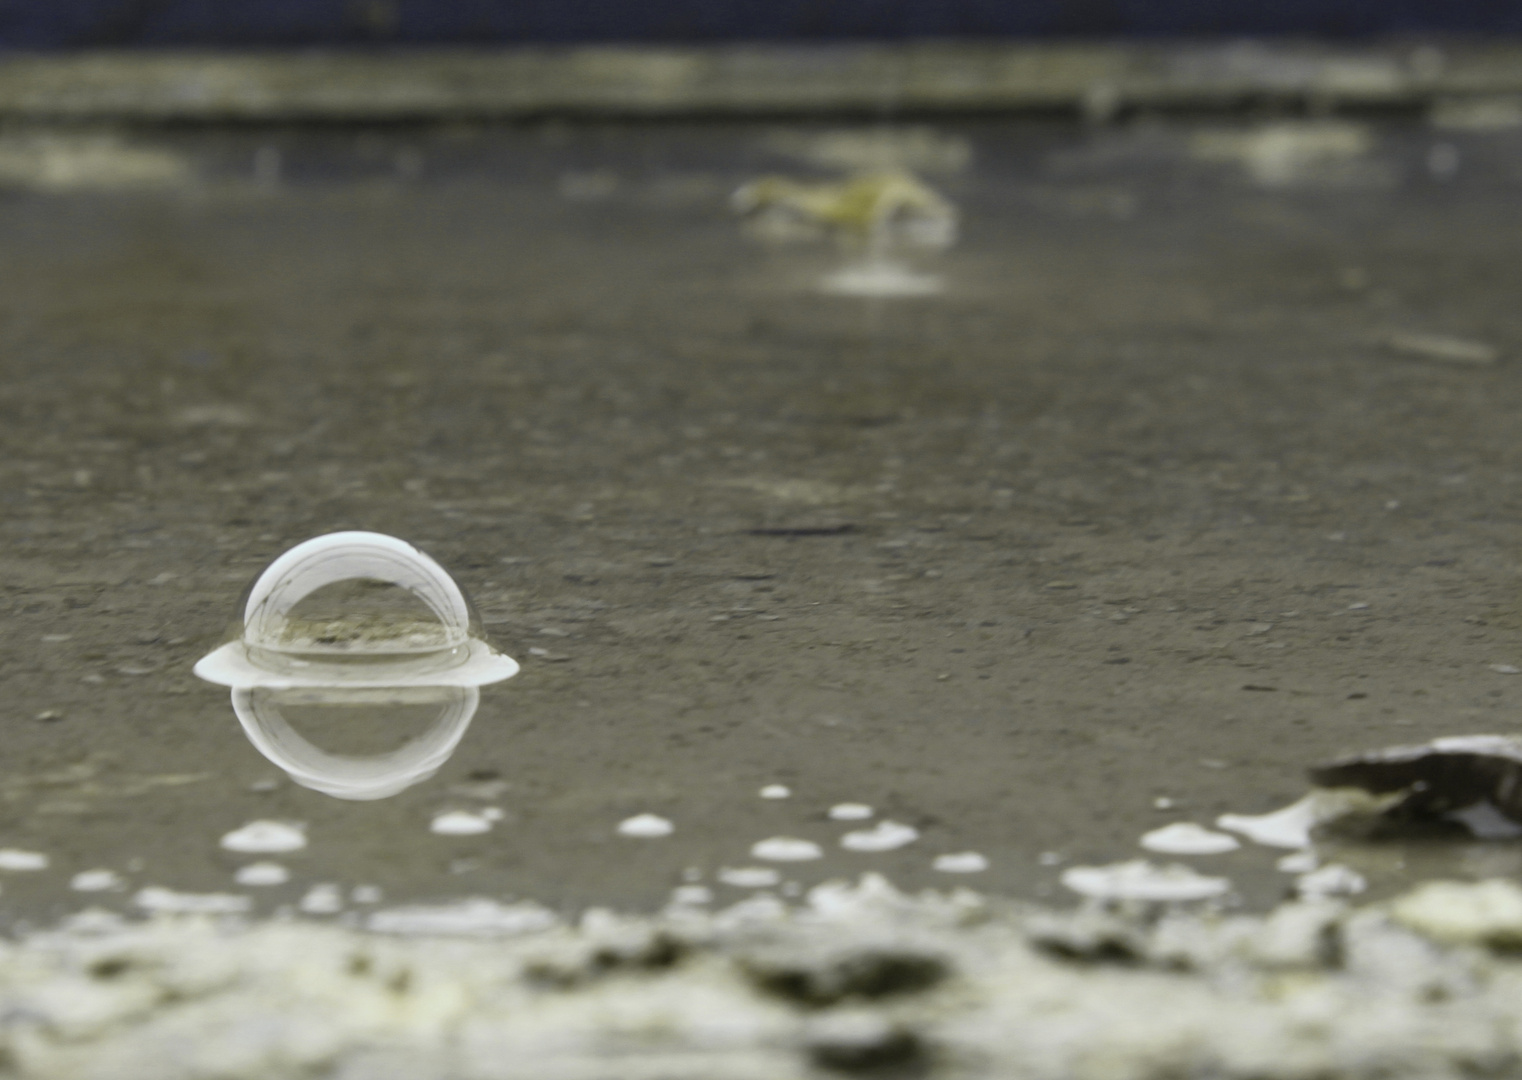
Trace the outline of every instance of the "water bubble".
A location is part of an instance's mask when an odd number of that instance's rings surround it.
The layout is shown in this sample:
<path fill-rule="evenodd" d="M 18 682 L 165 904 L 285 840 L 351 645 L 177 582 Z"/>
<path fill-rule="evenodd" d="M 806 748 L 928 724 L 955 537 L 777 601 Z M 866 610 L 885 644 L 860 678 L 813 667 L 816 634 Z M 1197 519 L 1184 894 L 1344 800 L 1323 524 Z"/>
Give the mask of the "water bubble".
<path fill-rule="evenodd" d="M 339 532 L 304 541 L 278 557 L 251 585 L 229 639 L 194 666 L 198 677 L 231 687 L 234 712 L 253 745 L 300 785 L 344 800 L 386 798 L 433 776 L 460 743 L 479 705 L 479 686 L 512 677 L 519 665 L 487 644 L 481 624 L 460 587 L 433 559 L 399 539 L 371 532 Z M 358 715 L 373 743 L 401 723 L 420 732 L 388 752 L 341 752 L 319 746 L 296 729 L 296 720 L 330 738 Z"/>
<path fill-rule="evenodd" d="M 203 679 L 236 688 L 478 686 L 509 678 L 519 670 L 515 661 L 490 647 L 465 595 L 448 573 L 427 555 L 399 539 L 372 532 L 338 532 L 307 540 L 282 554 L 255 580 L 243 605 L 232 638 L 196 664 L 195 673 Z"/>
<path fill-rule="evenodd" d="M 251 744 L 299 785 L 347 801 L 386 798 L 432 777 L 452 754 L 467 731 L 479 705 L 479 691 L 474 687 L 402 687 L 386 688 L 234 689 L 233 709 Z M 321 748 L 297 731 L 293 719 L 332 737 L 336 732 L 361 726 L 372 741 L 389 736 L 398 726 L 424 729 L 398 748 L 383 753 L 345 754 Z"/>

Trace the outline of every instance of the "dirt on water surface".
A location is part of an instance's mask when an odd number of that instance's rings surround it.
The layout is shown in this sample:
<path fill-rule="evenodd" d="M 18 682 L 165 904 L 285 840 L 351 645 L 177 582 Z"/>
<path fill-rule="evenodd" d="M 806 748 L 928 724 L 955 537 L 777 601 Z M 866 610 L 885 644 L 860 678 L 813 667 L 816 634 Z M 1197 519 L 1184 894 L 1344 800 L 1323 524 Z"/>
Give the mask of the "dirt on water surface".
<path fill-rule="evenodd" d="M 1181 121 L 1100 128 L 991 121 L 912 133 L 735 125 L 7 134 L 0 136 L 0 657 L 6 749 L 0 768 L 0 846 L 46 856 L 46 868 L 1 871 L 6 924 L 40 926 L 89 904 L 130 910 L 144 889 L 246 896 L 257 913 L 307 902 L 310 913 L 464 896 L 650 911 L 683 886 L 708 890 L 715 905 L 877 871 L 903 889 L 970 885 L 987 894 L 1059 899 L 1064 869 L 1136 858 L 1144 831 L 1277 808 L 1303 793 L 1306 765 L 1342 751 L 1514 728 L 1522 650 L 1518 581 L 1519 452 L 1522 130 L 1441 131 L 1421 123 L 1193 127 Z M 437 776 L 386 800 L 344 802 L 291 783 L 243 738 L 223 689 L 193 679 L 189 667 L 221 640 L 241 589 L 292 543 L 339 528 L 389 532 L 433 554 L 473 596 L 495 644 L 524 665 L 515 680 L 485 690 L 471 728 Z M 940 290 L 902 299 L 825 295 L 817 284 L 846 258 L 829 241 L 767 243 L 736 220 L 729 193 L 766 173 L 823 181 L 863 162 L 860 147 L 886 145 L 958 212 L 955 246 L 915 257 Z M 1434 873 L 1473 879 L 1522 872 L 1522 850 L 1444 835 L 1350 846 L 1343 856 L 1380 896 Z M 1251 846 L 1182 860 L 1262 909 L 1290 886 L 1272 851 Z M 275 855 L 228 850 L 220 840 L 253 820 L 295 823 L 306 845 Z M 358 719 L 312 736 L 371 753 L 402 737 Z M 822 858 L 768 863 L 752 846 L 776 836 L 814 842 Z M 840 842 L 887 819 L 917 834 L 900 846 Z M 485 831 L 431 831 L 451 811 L 484 821 Z"/>

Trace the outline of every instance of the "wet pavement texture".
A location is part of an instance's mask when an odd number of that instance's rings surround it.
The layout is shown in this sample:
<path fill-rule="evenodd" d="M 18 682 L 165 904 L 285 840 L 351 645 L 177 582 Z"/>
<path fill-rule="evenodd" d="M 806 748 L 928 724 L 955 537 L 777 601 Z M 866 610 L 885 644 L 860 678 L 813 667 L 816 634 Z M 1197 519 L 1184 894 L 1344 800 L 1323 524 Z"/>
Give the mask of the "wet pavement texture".
<path fill-rule="evenodd" d="M 822 130 L 755 125 L 9 133 L 0 138 L 0 600 L 6 753 L 0 772 L 0 845 L 48 855 L 46 870 L 3 873 L 5 922 L 44 922 L 90 903 L 127 908 L 139 887 L 255 895 L 258 911 L 296 903 L 314 883 L 375 887 L 389 900 L 472 895 L 651 910 L 683 882 L 750 865 L 755 841 L 785 835 L 820 843 L 823 859 L 773 865 L 800 885 L 878 870 L 906 889 L 967 883 L 994 893 L 1057 897 L 1064 866 L 1136 858 L 1139 834 L 1166 824 L 1271 810 L 1303 793 L 1306 765 L 1339 752 L 1512 727 L 1522 647 L 1516 552 L 1522 473 L 1517 434 L 1522 130 L 1442 132 L 1416 120 L 1352 126 L 1358 137 L 1275 155 L 1251 123 L 1226 132 L 1174 120 L 1105 127 L 992 121 L 938 127 L 937 144 L 963 148 L 923 174 L 962 214 L 960 242 L 921 266 L 943 277 L 943 294 L 903 300 L 824 296 L 815 285 L 842 258 L 826 244 L 768 246 L 745 234 L 726 203 L 735 187 L 766 172 L 818 178 Z M 513 681 L 485 689 L 471 727 L 438 775 L 387 800 L 346 802 L 291 784 L 243 738 L 224 689 L 195 680 L 190 665 L 222 640 L 241 589 L 291 544 L 336 529 L 378 529 L 428 551 L 472 594 L 494 643 L 524 665 Z M 1468 877 L 1522 872 L 1522 850 L 1443 837 L 1364 845 L 1348 857 L 1382 890 L 1407 885 L 1427 866 Z M 280 855 L 289 883 L 236 886 L 236 869 L 273 856 L 224 851 L 218 838 L 256 819 L 305 823 L 306 847 Z M 1272 852 L 1251 848 L 1187 861 L 1261 907 L 1284 894 Z M 873 824 L 827 817 L 839 802 L 863 803 L 920 835 L 896 851 L 844 851 L 841 834 Z M 310 736 L 363 754 L 397 745 L 399 727 L 358 716 Z M 435 835 L 436 814 L 500 808 L 486 833 Z M 972 850 L 990 862 L 978 875 L 936 873 L 934 857 Z M 644 813 L 672 821 L 670 836 L 621 836 L 618 823 Z M 71 891 L 74 874 L 110 868 L 116 889 Z M 68 139 L 107 148 L 79 166 Z"/>

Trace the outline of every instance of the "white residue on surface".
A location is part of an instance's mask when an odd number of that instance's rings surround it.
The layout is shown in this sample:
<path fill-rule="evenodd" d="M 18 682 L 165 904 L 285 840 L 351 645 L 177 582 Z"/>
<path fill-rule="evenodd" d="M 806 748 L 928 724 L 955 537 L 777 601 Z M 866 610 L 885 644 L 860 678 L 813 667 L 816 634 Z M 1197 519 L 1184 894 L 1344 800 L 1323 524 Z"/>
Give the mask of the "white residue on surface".
<path fill-rule="evenodd" d="M 832 806 L 828 812 L 828 816 L 834 820 L 865 820 L 871 818 L 874 812 L 873 808 L 867 805 L 858 803 L 843 803 Z"/>
<path fill-rule="evenodd" d="M 1522 824 L 1505 815 L 1490 800 L 1483 800 L 1460 810 L 1451 812 L 1444 816 L 1464 825 L 1475 838 L 1487 840 L 1508 840 L 1522 836 Z"/>
<path fill-rule="evenodd" d="M 716 876 L 721 883 L 740 888 L 768 888 L 776 886 L 781 881 L 781 875 L 777 870 L 765 867 L 746 867 L 734 868 L 724 867 L 719 870 Z"/>
<path fill-rule="evenodd" d="M 221 837 L 220 845 L 223 849 L 243 853 L 281 853 L 299 850 L 306 847 L 305 825 L 300 823 L 265 820 L 255 820 Z"/>
<path fill-rule="evenodd" d="M 1239 164 L 1253 181 L 1263 187 L 1281 187 L 1302 184 L 1355 184 L 1386 180 L 1389 171 L 1365 159 L 1376 143 L 1368 125 L 1342 120 L 1293 121 L 1266 124 L 1250 130 L 1209 130 L 1196 133 L 1189 144 L 1192 156 L 1201 161 Z"/>
<path fill-rule="evenodd" d="M 1393 352 L 1439 362 L 1459 365 L 1482 366 L 1494 364 L 1500 357 L 1500 350 L 1486 342 L 1446 335 L 1430 333 L 1396 332 L 1386 336 L 1385 343 Z"/>
<path fill-rule="evenodd" d="M 846 849 L 859 852 L 877 852 L 895 850 L 917 840 L 919 836 L 918 830 L 910 826 L 888 820 L 880 821 L 873 829 L 849 832 L 842 837 L 840 843 Z"/>
<path fill-rule="evenodd" d="M 759 792 L 760 797 L 764 799 L 775 800 L 785 799 L 790 797 L 792 793 L 790 789 L 786 786 L 781 784 L 770 784 L 761 788 Z"/>
<path fill-rule="evenodd" d="M 989 860 L 980 853 L 969 851 L 958 853 L 950 853 L 937 856 L 933 862 L 933 868 L 939 872 L 964 874 L 982 872 L 989 868 Z"/>
<path fill-rule="evenodd" d="M 527 903 L 504 905 L 490 899 L 474 898 L 450 904 L 406 906 L 377 911 L 366 919 L 366 928 L 374 932 L 405 935 L 482 936 L 500 936 L 532 933 L 552 928 L 559 921 L 553 912 L 537 904 Z"/>
<path fill-rule="evenodd" d="M 0 186 L 18 186 L 52 193 L 74 191 L 174 186 L 188 182 L 193 175 L 188 159 L 169 150 L 128 144 L 115 135 L 53 133 L 0 136 Z"/>
<path fill-rule="evenodd" d="M 1159 901 L 1188 901 L 1205 899 L 1222 895 L 1230 889 L 1230 882 L 1227 878 L 1203 876 L 1183 865 L 1158 866 L 1145 860 L 1134 860 L 1105 866 L 1075 866 L 1063 871 L 1060 879 L 1063 885 L 1083 896 L 1098 899 Z"/>
<path fill-rule="evenodd" d="M 1268 814 L 1258 815 L 1225 814 L 1217 818 L 1217 827 L 1242 835 L 1263 846 L 1287 848 L 1304 848 L 1311 845 L 1311 832 L 1318 826 L 1356 812 L 1379 812 L 1403 797 L 1398 793 L 1392 796 L 1377 796 L 1355 788 L 1332 789 L 1314 789 L 1296 802 Z"/>
<path fill-rule="evenodd" d="M 113 871 L 108 869 L 94 869 L 75 874 L 71 880 L 70 886 L 74 891 L 90 892 L 114 890 L 123 887 L 125 883 L 123 879 Z"/>
<path fill-rule="evenodd" d="M 788 837 L 773 837 L 757 842 L 751 849 L 752 857 L 768 861 L 789 862 L 814 860 L 822 857 L 822 850 L 818 844 L 804 839 Z"/>
<path fill-rule="evenodd" d="M 1209 830 L 1191 822 L 1178 822 L 1147 832 L 1141 837 L 1140 845 L 1147 850 L 1160 853 L 1179 855 L 1197 855 L 1218 854 L 1238 849 L 1241 845 L 1235 838 L 1227 834 Z"/>
<path fill-rule="evenodd" d="M 671 899 L 672 904 L 699 906 L 711 903 L 714 897 L 713 892 L 709 887 L 701 885 L 684 885 L 676 887 L 673 891 Z"/>
<path fill-rule="evenodd" d="M 343 900 L 342 893 L 338 885 L 330 883 L 321 883 L 311 886 L 299 902 L 298 907 L 305 914 L 335 914 L 343 908 Z"/>
<path fill-rule="evenodd" d="M 0 850 L 0 870 L 9 871 L 38 871 L 48 868 L 49 860 L 45 854 L 17 849 L 6 848 Z"/>
<path fill-rule="evenodd" d="M 1296 893 L 1303 899 L 1318 899 L 1355 896 L 1367 890 L 1367 881 L 1362 875 L 1344 865 L 1332 863 L 1303 874 L 1296 879 L 1295 886 Z"/>
<path fill-rule="evenodd" d="M 901 264 L 885 260 L 874 260 L 855 263 L 826 275 L 819 281 L 819 291 L 832 295 L 871 298 L 892 298 L 933 296 L 943 292 L 944 285 L 939 275 L 918 272 Z"/>
<path fill-rule="evenodd" d="M 236 883 L 243 886 L 258 887 L 274 886 L 286 883 L 290 877 L 289 871 L 282 865 L 272 862 L 257 862 L 240 868 L 235 875 Z"/>
<path fill-rule="evenodd" d="M 442 813 L 433 818 L 430 825 L 430 832 L 441 835 L 476 835 L 491 831 L 493 821 L 483 813 L 459 810 Z"/>
<path fill-rule="evenodd" d="M 620 835 L 638 838 L 657 838 L 672 835 L 675 826 L 668 820 L 655 814 L 646 813 L 627 818 L 618 825 L 617 830 Z"/>
<path fill-rule="evenodd" d="M 1311 849 L 1306 849 L 1283 856 L 1276 861 L 1276 868 L 1281 872 L 1297 874 L 1305 874 L 1315 870 L 1320 865 L 1318 856 Z"/>
<path fill-rule="evenodd" d="M 1493 879 L 1479 882 L 1435 881 L 1423 884 L 1392 902 L 1389 909 L 1393 921 L 1449 945 L 1490 945 L 1513 951 L 1522 943 L 1522 888 L 1510 880 Z"/>
<path fill-rule="evenodd" d="M 233 915 L 246 913 L 252 906 L 249 897 L 230 894 L 206 894 L 184 893 L 161 887 L 152 886 L 141 889 L 132 900 L 141 909 L 154 913 L 208 915 Z"/>

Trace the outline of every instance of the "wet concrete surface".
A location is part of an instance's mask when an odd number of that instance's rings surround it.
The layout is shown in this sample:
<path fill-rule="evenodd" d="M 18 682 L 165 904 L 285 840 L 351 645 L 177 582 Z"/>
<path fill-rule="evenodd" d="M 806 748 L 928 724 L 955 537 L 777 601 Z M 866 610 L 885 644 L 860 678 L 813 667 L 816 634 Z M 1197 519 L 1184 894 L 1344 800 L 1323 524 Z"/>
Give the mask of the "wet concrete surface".
<path fill-rule="evenodd" d="M 751 844 L 777 834 L 817 840 L 826 858 L 778 867 L 801 885 L 875 869 L 905 888 L 959 884 L 1020 896 L 1056 896 L 1063 865 L 1133 858 L 1145 829 L 1275 808 L 1302 793 L 1306 764 L 1344 750 L 1512 727 L 1522 653 L 1516 550 L 1522 486 L 1517 436 L 1522 131 L 1449 132 L 1406 121 L 1366 128 L 1367 144 L 1265 171 L 1183 122 L 1107 128 L 992 122 L 940 128 L 971 151 L 966 168 L 927 176 L 963 213 L 958 246 L 924 265 L 947 282 L 940 297 L 865 301 L 813 292 L 838 257 L 827 246 L 767 247 L 744 236 L 725 203 L 733 187 L 764 172 L 817 176 L 768 125 L 136 132 L 120 142 L 178 165 L 77 178 L 13 165 L 0 205 L 0 599 L 6 753 L 0 777 L 0 845 L 46 853 L 47 870 L 3 875 L 5 921 L 42 922 L 92 902 L 125 907 L 138 886 L 258 894 L 260 911 L 295 902 L 315 882 L 378 886 L 389 899 L 481 895 L 648 910 L 685 879 L 752 864 Z M 223 689 L 194 680 L 189 666 L 221 639 L 240 591 L 275 555 L 304 538 L 344 527 L 391 532 L 433 554 L 473 594 L 495 643 L 525 665 L 515 680 L 486 690 L 470 731 L 438 777 L 383 802 L 341 802 L 290 784 L 243 739 Z M 1384 889 L 1409 884 L 1426 865 L 1468 877 L 1522 870 L 1515 846 L 1439 841 L 1364 846 L 1348 857 Z M 242 890 L 218 837 L 255 818 L 306 822 L 309 847 L 287 856 L 289 885 Z M 827 808 L 861 801 L 922 835 L 892 853 L 844 852 Z M 1260 906 L 1284 893 L 1272 852 L 1256 849 L 1190 860 Z M 431 835 L 433 814 L 487 805 L 505 813 L 487 834 Z M 1482 344 L 1497 362 L 1454 362 L 1410 334 Z M 933 856 L 973 849 L 991 868 L 964 878 L 933 872 Z M 618 822 L 648 811 L 676 825 L 659 840 L 619 836 Z M 71 892 L 72 875 L 100 867 L 122 876 L 118 892 Z M 4 136 L 23 158 L 37 133 Z"/>

